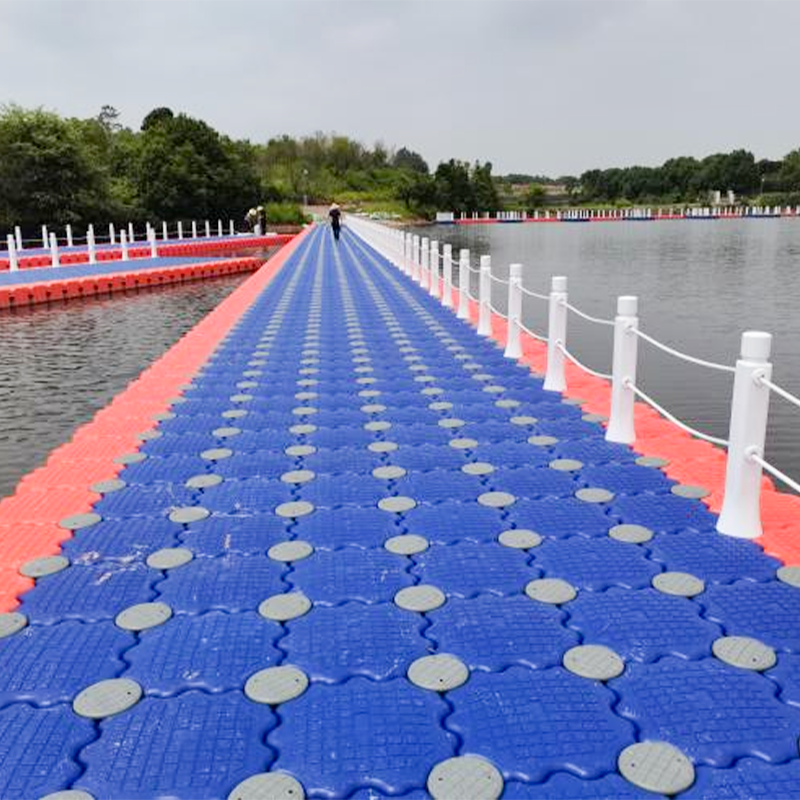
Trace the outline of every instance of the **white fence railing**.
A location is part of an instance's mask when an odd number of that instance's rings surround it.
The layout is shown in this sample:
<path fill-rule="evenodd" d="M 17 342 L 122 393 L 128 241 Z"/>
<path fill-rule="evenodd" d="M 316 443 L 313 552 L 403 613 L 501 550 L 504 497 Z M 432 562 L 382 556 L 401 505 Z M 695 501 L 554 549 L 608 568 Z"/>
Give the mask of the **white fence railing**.
<path fill-rule="evenodd" d="M 220 218 L 214 224 L 206 219 L 201 229 L 196 220 L 190 221 L 189 228 L 185 232 L 183 220 L 171 225 L 163 221 L 158 230 L 148 222 L 144 231 L 136 231 L 133 223 L 118 227 L 109 222 L 107 233 L 97 235 L 93 225 L 89 225 L 84 236 L 76 236 L 71 225 L 66 224 L 63 236 L 59 236 L 46 225 L 41 225 L 41 239 L 23 240 L 20 227 L 15 227 L 14 233 L 7 235 L 7 250 L 5 254 L 11 271 L 19 269 L 19 260 L 32 250 L 46 250 L 50 257 L 50 266 L 59 267 L 63 248 L 86 248 L 89 264 L 95 264 L 98 245 L 112 245 L 121 248 L 122 260 L 130 259 L 129 248 L 134 245 L 149 245 L 148 257 L 156 257 L 158 244 L 168 241 L 230 236 L 236 236 L 236 227 L 233 220 L 229 220 L 226 226 Z M 252 235 L 261 235 L 261 230 L 257 229 Z"/>
<path fill-rule="evenodd" d="M 639 329 L 638 300 L 635 296 L 619 296 L 615 319 L 602 319 L 583 312 L 568 302 L 567 277 L 553 276 L 549 296 L 523 287 L 520 264 L 511 264 L 508 281 L 491 274 L 491 256 L 481 255 L 479 270 L 472 266 L 468 249 L 460 250 L 457 286 L 452 279 L 453 258 L 451 245 L 444 245 L 440 254 L 437 241 L 348 215 L 348 226 L 407 275 L 437 297 L 441 291 L 443 303 L 453 308 L 452 291 L 458 289 L 457 317 L 469 320 L 469 300 L 478 303 L 477 334 L 491 336 L 493 311 L 508 321 L 505 357 L 517 359 L 521 356 L 521 330 L 548 345 L 544 389 L 562 392 L 567 388 L 565 364 L 567 360 L 593 376 L 611 380 L 610 414 L 605 436 L 609 442 L 635 444 L 635 400 L 640 399 L 683 430 L 707 442 L 728 448 L 723 502 L 717 526 L 718 532 L 740 538 L 756 538 L 762 534 L 760 507 L 762 469 L 800 494 L 800 484 L 763 458 L 771 392 L 800 408 L 800 399 L 771 381 L 770 356 L 772 337 L 768 332 L 750 331 L 742 333 L 740 355 L 734 367 L 690 356 L 653 338 Z M 715 437 L 687 425 L 661 406 L 636 383 L 639 340 L 685 362 L 734 374 L 728 440 Z M 567 348 L 568 316 L 570 312 L 592 323 L 614 328 L 612 371 L 609 375 L 584 366 Z M 522 320 L 522 295 L 548 303 L 548 331 L 546 336 L 527 327 Z M 507 287 L 507 313 L 502 313 L 491 305 L 492 282 Z M 471 294 L 471 275 L 478 272 L 478 296 Z M 443 279 L 438 281 L 440 260 Z"/>

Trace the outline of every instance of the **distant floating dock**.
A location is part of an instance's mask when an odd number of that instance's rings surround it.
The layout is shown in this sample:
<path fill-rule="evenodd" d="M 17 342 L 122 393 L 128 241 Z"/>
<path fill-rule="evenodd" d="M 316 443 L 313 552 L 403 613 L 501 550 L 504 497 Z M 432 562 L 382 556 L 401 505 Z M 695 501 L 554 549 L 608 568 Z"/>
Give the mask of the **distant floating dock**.
<path fill-rule="evenodd" d="M 355 222 L 337 245 L 324 227 L 309 228 L 290 242 L 0 503 L 0 710 L 0 798 L 72 798 L 286 800 L 308 798 L 496 800 L 681 797 L 687 800 L 795 796 L 800 785 L 800 568 L 785 566 L 753 542 L 720 535 L 705 492 L 669 474 L 696 456 L 688 435 L 648 417 L 647 454 L 608 440 L 587 396 L 605 383 L 578 383 L 582 401 L 542 388 L 540 344 L 524 333 L 521 358 L 513 358 L 402 273 L 359 235 Z M 499 341 L 508 339 L 506 323 L 495 315 L 490 328 Z M 661 441 L 674 461 L 654 457 Z"/>

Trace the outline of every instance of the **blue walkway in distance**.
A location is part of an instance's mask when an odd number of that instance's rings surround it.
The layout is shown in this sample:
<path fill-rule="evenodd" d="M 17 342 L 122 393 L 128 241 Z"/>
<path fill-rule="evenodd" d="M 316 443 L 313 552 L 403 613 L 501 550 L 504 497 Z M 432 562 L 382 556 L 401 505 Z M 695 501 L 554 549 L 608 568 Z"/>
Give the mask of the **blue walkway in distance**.
<path fill-rule="evenodd" d="M 663 740 L 680 749 L 694 765 L 696 781 L 680 798 L 800 797 L 800 591 L 775 578 L 777 564 L 752 544 L 716 535 L 714 518 L 699 501 L 677 497 L 662 472 L 635 464 L 632 450 L 604 442 L 601 429 L 518 365 L 392 268 L 348 231 L 336 246 L 327 229 L 317 229 L 301 246 L 221 345 L 153 439 L 142 444 L 146 458 L 122 471 L 126 485 L 95 504 L 101 520 L 77 532 L 63 547 L 72 565 L 39 580 L 20 605 L 29 626 L 0 641 L 0 798 L 26 800 L 71 787 L 100 798 L 228 798 L 241 781 L 265 772 L 287 772 L 314 798 L 423 798 L 431 768 L 450 757 L 471 754 L 490 761 L 503 775 L 505 800 L 554 798 L 653 798 L 618 773 L 618 754 L 636 741 Z M 135 706 L 95 724 L 77 715 L 70 704 L 81 689 L 107 678 L 127 678 L 141 685 L 143 697 Z M 776 651 L 778 665 L 762 673 L 730 666 L 712 655 L 712 644 L 725 634 L 756 637 Z M 448 692 L 421 688 L 406 677 L 410 664 L 429 654 L 452 654 L 470 673 L 466 682 Z M 566 652 L 579 644 L 605 645 L 623 659 L 624 672 L 606 683 L 580 676 L 561 665 Z M 257 703 L 243 690 L 251 675 L 281 665 L 304 673 L 283 683 L 295 699 Z M 173 616 L 158 626 L 134 634 L 115 625 L 117 615 L 134 604 L 166 603 Z M 693 599 L 653 589 L 653 577 L 667 571 L 690 572 L 705 583 Z M 557 604 L 531 598 L 525 588 L 541 578 L 559 578 L 574 589 Z M 435 587 L 444 603 L 427 611 L 408 610 L 398 599 L 420 585 Z M 164 548 L 184 548 L 191 560 L 170 570 L 147 565 L 148 556 Z M 292 619 L 272 618 L 273 597 L 303 594 L 309 601 Z M 608 535 L 623 524 L 649 527 L 652 539 L 629 545 Z M 584 502 L 575 494 L 585 488 L 609 489 L 604 502 Z M 510 545 L 531 529 L 526 550 Z"/>

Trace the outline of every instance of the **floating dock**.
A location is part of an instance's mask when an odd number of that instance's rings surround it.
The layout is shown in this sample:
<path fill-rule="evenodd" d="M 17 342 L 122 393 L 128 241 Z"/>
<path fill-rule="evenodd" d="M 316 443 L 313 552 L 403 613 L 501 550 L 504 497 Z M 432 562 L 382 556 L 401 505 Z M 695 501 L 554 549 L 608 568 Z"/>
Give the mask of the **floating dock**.
<path fill-rule="evenodd" d="M 543 389 L 531 356 L 519 364 L 409 280 L 347 229 L 338 244 L 319 226 L 296 237 L 0 503 L 0 718 L 0 798 L 31 800 L 72 789 L 63 800 L 386 798 L 469 800 L 563 798 L 800 798 L 800 568 L 784 565 L 753 542 L 720 536 L 708 500 L 669 476 L 670 464 L 604 439 L 602 425 L 571 399 Z"/>

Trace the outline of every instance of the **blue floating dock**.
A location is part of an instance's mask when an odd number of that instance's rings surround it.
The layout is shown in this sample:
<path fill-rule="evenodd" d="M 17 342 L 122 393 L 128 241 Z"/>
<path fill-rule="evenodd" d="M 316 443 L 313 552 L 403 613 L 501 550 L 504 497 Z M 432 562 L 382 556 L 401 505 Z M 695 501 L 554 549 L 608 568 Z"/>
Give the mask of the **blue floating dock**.
<path fill-rule="evenodd" d="M 77 530 L 62 546 L 70 566 L 41 578 L 20 599 L 27 626 L 0 639 L 0 799 L 37 800 L 54 791 L 78 789 L 99 800 L 196 800 L 236 797 L 236 786 L 256 775 L 290 775 L 309 798 L 443 797 L 430 772 L 449 759 L 474 755 L 500 774 L 504 800 L 659 797 L 660 767 L 649 792 L 623 774 L 619 760 L 626 747 L 651 740 L 671 744 L 691 762 L 692 782 L 679 798 L 800 798 L 800 590 L 775 577 L 780 564 L 753 545 L 716 535 L 714 517 L 701 502 L 674 496 L 662 471 L 635 464 L 631 449 L 604 441 L 601 429 L 500 350 L 402 275 L 347 229 L 337 245 L 325 227 L 311 231 L 242 317 L 140 451 L 146 457 L 120 472 L 125 485 L 94 503 L 99 522 Z M 88 720 L 72 709 L 76 695 L 97 682 L 122 678 L 137 682 L 143 697 L 128 709 Z M 413 662 L 445 653 L 468 668 L 468 680 L 443 692 L 425 688 L 407 677 Z M 622 661 L 622 673 L 606 681 L 569 671 L 564 654 L 586 644 L 610 648 Z M 714 643 L 730 636 L 751 637 L 774 651 L 775 663 L 760 671 L 717 658 Z M 126 608 L 162 603 L 173 613 L 165 622 L 131 632 L 114 622 Z M 652 587 L 655 575 L 687 572 L 701 582 L 700 594 L 681 596 Z M 172 568 L 148 566 L 149 555 L 176 547 L 191 551 L 191 561 Z M 645 526 L 653 535 L 640 545 L 614 540 L 608 532 L 619 525 Z M 486 800 L 485 784 L 466 782 L 461 800 Z M 606 502 L 583 502 L 577 494 L 587 487 L 609 491 Z M 546 447 L 526 441 L 542 434 L 557 439 Z M 577 460 L 568 471 L 551 464 L 561 459 Z"/>

